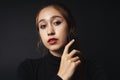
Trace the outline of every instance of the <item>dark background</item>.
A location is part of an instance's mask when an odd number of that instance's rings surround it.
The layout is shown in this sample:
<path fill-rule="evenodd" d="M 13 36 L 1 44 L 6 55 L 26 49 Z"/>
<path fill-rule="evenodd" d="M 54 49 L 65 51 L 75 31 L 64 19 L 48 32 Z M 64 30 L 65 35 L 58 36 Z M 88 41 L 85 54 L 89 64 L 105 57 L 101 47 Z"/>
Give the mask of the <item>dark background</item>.
<path fill-rule="evenodd" d="M 94 58 L 104 65 L 104 70 L 105 68 L 107 75 L 108 73 L 109 80 L 119 80 L 119 69 L 120 65 L 119 61 L 120 59 L 119 50 L 117 53 L 118 48 L 115 48 L 119 41 L 114 37 L 119 37 L 118 31 L 117 27 L 119 27 L 119 19 L 118 17 L 120 13 L 119 4 L 118 2 L 114 1 L 106 1 L 108 0 L 100 1 L 102 0 L 97 1 L 93 1 L 89 0 L 85 1 L 75 0 L 59 0 L 66 4 L 70 9 L 76 21 L 77 25 L 77 32 L 80 36 L 80 42 L 83 51 L 86 51 L 89 56 Z M 41 55 L 38 52 L 37 47 L 38 35 L 36 29 L 35 23 L 35 19 L 37 12 L 38 7 L 39 9 L 39 3 L 43 0 L 29 0 L 11 1 L 7 1 L 3 0 L 5 1 L 0 1 L 0 80 L 16 80 L 16 73 L 17 67 L 20 63 L 22 61 L 27 58 L 37 58 Z"/>

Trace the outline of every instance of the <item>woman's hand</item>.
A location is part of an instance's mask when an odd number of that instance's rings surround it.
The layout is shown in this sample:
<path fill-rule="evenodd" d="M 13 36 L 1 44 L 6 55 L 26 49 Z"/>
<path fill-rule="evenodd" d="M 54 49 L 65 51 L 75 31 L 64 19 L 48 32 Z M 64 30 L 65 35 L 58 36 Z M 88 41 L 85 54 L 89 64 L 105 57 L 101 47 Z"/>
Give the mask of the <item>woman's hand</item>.
<path fill-rule="evenodd" d="M 66 45 L 62 55 L 61 60 L 60 67 L 57 75 L 59 76 L 64 80 L 70 80 L 75 71 L 77 67 L 80 63 L 80 58 L 78 56 L 74 56 L 80 52 L 80 51 L 73 49 L 70 53 L 69 50 L 70 46 L 74 43 L 75 40 L 74 39 L 72 40 Z"/>

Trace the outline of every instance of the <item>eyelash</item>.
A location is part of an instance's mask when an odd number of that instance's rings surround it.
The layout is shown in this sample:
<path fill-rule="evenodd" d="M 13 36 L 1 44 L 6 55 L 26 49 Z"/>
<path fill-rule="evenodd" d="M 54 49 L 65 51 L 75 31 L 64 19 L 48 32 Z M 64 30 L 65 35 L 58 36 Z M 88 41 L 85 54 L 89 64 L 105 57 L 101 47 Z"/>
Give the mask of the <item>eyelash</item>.
<path fill-rule="evenodd" d="M 55 21 L 54 23 L 53 21 L 53 25 L 57 26 L 61 24 L 63 22 L 59 21 Z M 46 27 L 45 23 L 44 25 L 40 25 L 41 30 L 42 29 L 45 29 Z"/>
<path fill-rule="evenodd" d="M 61 21 L 57 21 L 53 23 L 56 27 L 57 26 L 61 24 L 62 22 Z"/>
<path fill-rule="evenodd" d="M 40 25 L 41 30 L 42 29 L 45 29 L 46 27 L 46 25 Z"/>

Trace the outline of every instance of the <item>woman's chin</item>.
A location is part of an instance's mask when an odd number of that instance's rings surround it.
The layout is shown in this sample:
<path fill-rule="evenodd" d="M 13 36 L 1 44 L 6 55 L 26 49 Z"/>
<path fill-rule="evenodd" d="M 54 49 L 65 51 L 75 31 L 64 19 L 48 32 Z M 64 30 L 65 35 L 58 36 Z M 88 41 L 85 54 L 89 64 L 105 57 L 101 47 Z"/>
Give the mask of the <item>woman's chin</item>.
<path fill-rule="evenodd" d="M 61 50 L 61 47 L 59 46 L 53 46 L 49 47 L 49 50 L 52 51 L 57 51 Z"/>
<path fill-rule="evenodd" d="M 50 51 L 56 51 L 58 52 L 61 51 L 59 52 L 63 51 L 64 47 L 63 48 L 64 44 L 58 44 L 60 45 L 56 44 L 56 45 L 52 45 L 46 46 L 49 50 Z"/>
<path fill-rule="evenodd" d="M 50 51 L 56 51 L 60 50 L 60 48 L 49 48 Z"/>

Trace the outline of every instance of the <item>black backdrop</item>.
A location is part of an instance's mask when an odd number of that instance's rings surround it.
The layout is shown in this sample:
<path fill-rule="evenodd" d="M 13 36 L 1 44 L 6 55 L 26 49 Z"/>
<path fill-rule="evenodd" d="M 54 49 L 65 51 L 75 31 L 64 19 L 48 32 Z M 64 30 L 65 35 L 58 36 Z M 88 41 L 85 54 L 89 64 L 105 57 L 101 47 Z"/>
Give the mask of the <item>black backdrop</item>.
<path fill-rule="evenodd" d="M 88 55 L 96 59 L 103 64 L 106 71 L 110 80 L 115 80 L 119 78 L 119 66 L 120 68 L 118 61 L 120 60 L 119 57 L 120 57 L 119 52 L 115 52 L 116 49 L 112 49 L 115 47 L 115 44 L 113 48 L 113 44 L 116 42 L 115 37 L 113 42 L 113 32 L 113 31 L 117 31 L 116 27 L 118 26 L 119 28 L 119 19 L 118 17 L 120 12 L 119 11 L 119 5 L 117 2 L 107 1 L 100 1 L 102 0 L 97 1 L 93 1 L 89 0 L 85 1 L 75 0 L 59 0 L 64 3 L 69 7 L 72 12 L 73 16 L 74 16 L 77 24 L 77 32 L 80 36 L 80 43 L 82 47 L 82 49 L 88 53 Z M 0 80 L 16 80 L 15 76 L 17 67 L 20 63 L 22 61 L 26 58 L 35 58 L 40 56 L 40 55 L 37 50 L 37 40 L 38 35 L 35 26 L 35 18 L 39 4 L 42 0 L 37 0 L 39 1 L 33 0 L 25 1 L 19 0 L 21 1 L 7 1 L 3 0 L 5 1 L 0 1 Z M 114 34 L 119 37 L 119 34 Z"/>

